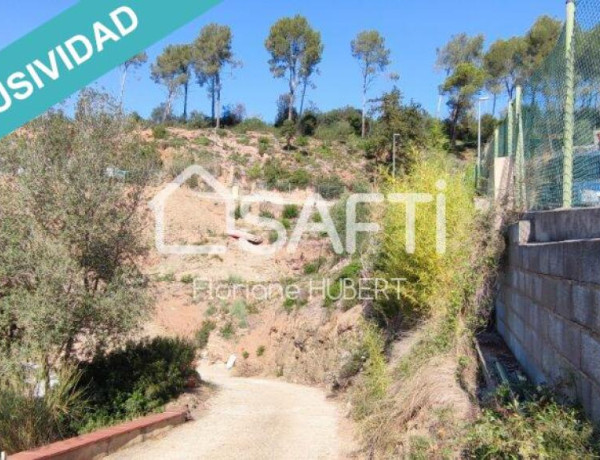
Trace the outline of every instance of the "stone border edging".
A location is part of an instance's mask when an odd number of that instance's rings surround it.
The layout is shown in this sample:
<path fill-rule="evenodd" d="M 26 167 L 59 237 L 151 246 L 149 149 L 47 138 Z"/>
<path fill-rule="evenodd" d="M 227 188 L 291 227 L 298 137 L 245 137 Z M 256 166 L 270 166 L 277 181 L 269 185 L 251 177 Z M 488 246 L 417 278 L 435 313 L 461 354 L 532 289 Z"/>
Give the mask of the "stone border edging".
<path fill-rule="evenodd" d="M 166 430 L 186 422 L 189 418 L 187 408 L 148 416 L 91 433 L 51 444 L 40 448 L 7 456 L 9 460 L 44 460 L 48 459 L 59 460 L 87 460 L 108 455 L 126 446 L 135 444 L 157 435 Z"/>

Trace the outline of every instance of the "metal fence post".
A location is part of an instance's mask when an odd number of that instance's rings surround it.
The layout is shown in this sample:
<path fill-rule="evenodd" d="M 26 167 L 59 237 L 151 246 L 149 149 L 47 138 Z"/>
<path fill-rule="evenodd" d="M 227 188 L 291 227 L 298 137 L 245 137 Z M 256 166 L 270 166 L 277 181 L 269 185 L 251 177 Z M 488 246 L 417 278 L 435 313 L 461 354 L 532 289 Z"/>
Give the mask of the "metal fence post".
<path fill-rule="evenodd" d="M 514 116 L 513 115 L 514 103 L 512 99 L 508 104 L 507 125 L 506 148 L 507 157 L 512 157 L 514 152 L 513 151 L 513 120 Z"/>
<path fill-rule="evenodd" d="M 498 158 L 499 156 L 499 129 L 497 126 L 494 131 L 494 158 Z"/>
<path fill-rule="evenodd" d="M 573 41 L 575 29 L 575 17 L 576 9 L 575 0 L 567 0 L 567 16 L 565 32 L 566 36 L 566 71 L 565 80 L 566 84 L 565 105 L 564 133 L 563 156 L 563 207 L 568 208 L 572 207 L 573 189 L 573 162 L 574 130 L 575 82 L 575 62 Z"/>
<path fill-rule="evenodd" d="M 516 90 L 515 111 L 517 134 L 517 143 L 515 155 L 516 183 L 516 198 L 518 207 L 522 208 L 524 204 L 525 193 L 524 186 L 524 137 L 522 111 L 522 86 L 517 86 Z"/>
<path fill-rule="evenodd" d="M 516 177 L 514 169 L 513 144 L 513 112 L 514 104 L 513 100 L 510 100 L 508 106 L 508 110 L 506 122 L 506 130 L 505 151 L 509 165 L 511 161 L 513 165 L 512 177 L 509 177 L 509 181 L 507 185 L 507 192 L 512 188 L 514 192 L 516 188 Z M 509 184 L 512 178 L 513 184 Z"/>

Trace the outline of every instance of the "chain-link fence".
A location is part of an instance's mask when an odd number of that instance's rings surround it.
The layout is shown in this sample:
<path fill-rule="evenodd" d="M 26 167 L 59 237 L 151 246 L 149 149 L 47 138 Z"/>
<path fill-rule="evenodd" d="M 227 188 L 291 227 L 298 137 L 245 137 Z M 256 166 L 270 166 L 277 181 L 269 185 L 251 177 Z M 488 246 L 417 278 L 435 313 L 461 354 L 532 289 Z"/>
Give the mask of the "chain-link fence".
<path fill-rule="evenodd" d="M 507 109 L 507 115 L 496 131 L 493 141 L 487 146 L 482 156 L 479 189 L 483 194 L 498 189 L 498 158 L 507 157 L 511 166 L 510 195 L 519 210 L 533 210 L 600 205 L 600 0 L 578 0 L 568 4 L 567 20 L 557 45 L 547 57 L 517 90 L 516 96 Z"/>

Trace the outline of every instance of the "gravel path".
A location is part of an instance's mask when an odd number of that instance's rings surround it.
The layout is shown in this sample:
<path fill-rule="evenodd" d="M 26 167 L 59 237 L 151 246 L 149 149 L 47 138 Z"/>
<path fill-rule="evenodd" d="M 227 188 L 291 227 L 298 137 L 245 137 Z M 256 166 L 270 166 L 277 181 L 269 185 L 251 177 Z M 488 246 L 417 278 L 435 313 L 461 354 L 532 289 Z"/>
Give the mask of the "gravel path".
<path fill-rule="evenodd" d="M 341 417 L 337 406 L 326 399 L 324 393 L 318 389 L 291 384 L 276 380 L 263 380 L 231 377 L 222 365 L 199 368 L 202 378 L 218 386 L 220 391 L 209 401 L 209 408 L 197 419 L 166 433 L 163 437 L 140 444 L 112 455 L 110 459 L 214 459 L 343 459 L 340 438 Z"/>

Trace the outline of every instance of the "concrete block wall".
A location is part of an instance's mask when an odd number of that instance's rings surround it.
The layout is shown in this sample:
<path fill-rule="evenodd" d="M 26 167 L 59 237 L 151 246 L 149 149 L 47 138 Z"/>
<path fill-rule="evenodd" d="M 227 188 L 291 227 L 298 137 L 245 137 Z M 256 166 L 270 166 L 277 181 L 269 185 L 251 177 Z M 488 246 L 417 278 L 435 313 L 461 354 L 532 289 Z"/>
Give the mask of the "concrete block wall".
<path fill-rule="evenodd" d="M 531 213 L 525 215 L 523 220 L 509 229 L 508 261 L 502 274 L 500 290 L 496 300 L 496 322 L 498 330 L 532 380 L 558 386 L 567 396 L 580 402 L 591 419 L 600 423 L 600 209 L 580 209 L 576 210 Z"/>

